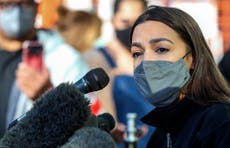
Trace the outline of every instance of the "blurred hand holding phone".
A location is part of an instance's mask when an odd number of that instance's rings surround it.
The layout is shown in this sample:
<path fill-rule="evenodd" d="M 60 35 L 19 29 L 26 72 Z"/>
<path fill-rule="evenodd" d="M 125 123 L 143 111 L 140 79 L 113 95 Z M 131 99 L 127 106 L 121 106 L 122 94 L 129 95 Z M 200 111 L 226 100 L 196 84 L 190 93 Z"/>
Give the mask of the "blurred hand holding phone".
<path fill-rule="evenodd" d="M 16 72 L 17 80 L 17 84 L 22 92 L 26 94 L 26 96 L 32 100 L 34 100 L 52 86 L 51 81 L 50 83 L 50 78 L 48 69 L 43 62 L 43 48 L 42 44 L 37 41 L 33 40 L 28 40 L 23 42 L 22 47 L 22 60 L 24 60 L 20 63 Z M 25 76 L 25 72 L 27 73 Z"/>
<path fill-rule="evenodd" d="M 23 54 L 23 58 L 22 56 L 24 62 L 35 69 L 40 72 L 42 70 L 43 60 L 43 48 L 42 44 L 35 40 L 26 40 L 28 41 L 24 41 L 22 45 Z"/>

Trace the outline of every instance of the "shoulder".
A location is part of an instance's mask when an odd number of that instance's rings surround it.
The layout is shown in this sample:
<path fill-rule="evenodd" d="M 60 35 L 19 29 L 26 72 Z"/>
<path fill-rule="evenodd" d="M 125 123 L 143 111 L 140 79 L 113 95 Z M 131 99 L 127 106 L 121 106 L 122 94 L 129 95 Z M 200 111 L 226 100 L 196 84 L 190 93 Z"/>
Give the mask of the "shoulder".
<path fill-rule="evenodd" d="M 49 29 L 38 29 L 36 33 L 37 35 L 38 41 L 42 43 L 44 47 L 45 46 L 47 48 L 58 46 L 61 44 L 65 43 L 64 40 L 59 33 L 53 30 Z"/>
<path fill-rule="evenodd" d="M 41 39 L 53 37 L 58 38 L 62 38 L 60 34 L 54 30 L 50 29 L 37 29 L 37 34 L 39 41 Z"/>
<path fill-rule="evenodd" d="M 230 134 L 229 136 L 230 128 L 230 106 L 222 103 L 217 103 L 211 105 L 206 108 L 203 115 L 204 115 L 200 126 L 196 126 L 199 128 L 199 132 L 196 135 L 197 139 L 203 147 L 229 147 L 230 141 L 229 142 Z"/>
<path fill-rule="evenodd" d="M 44 60 L 51 74 L 53 84 L 59 84 L 60 82 L 74 80 L 74 81 L 79 79 L 80 78 L 89 70 L 88 66 L 83 59 L 78 51 L 74 48 L 65 42 L 65 40 L 56 32 L 52 30 L 37 30 L 37 36 L 39 41 L 43 44 L 44 54 Z"/>
<path fill-rule="evenodd" d="M 110 55 L 112 54 L 108 52 L 108 47 L 101 47 L 97 49 L 102 55 L 105 59 L 108 64 L 111 68 L 115 68 L 116 66 L 116 64 L 114 60 L 112 55 Z"/>
<path fill-rule="evenodd" d="M 212 104 L 206 107 L 204 111 L 204 112 L 206 116 L 206 118 L 210 119 L 215 118 L 217 120 L 226 121 L 230 121 L 230 105 L 222 103 L 212 103 Z"/>
<path fill-rule="evenodd" d="M 83 57 L 88 64 L 92 67 L 104 66 L 102 67 L 108 69 L 109 69 L 109 67 L 106 62 L 106 60 L 102 54 L 96 49 L 91 49 L 87 51 L 82 54 Z"/>
<path fill-rule="evenodd" d="M 227 68 L 227 66 L 230 61 L 230 50 L 228 50 L 224 55 L 223 57 L 219 63 L 219 67 L 223 67 L 226 66 Z"/>
<path fill-rule="evenodd" d="M 224 126 L 228 125 L 229 129 L 230 127 L 230 106 L 226 104 L 220 103 L 214 103 L 204 108 L 202 115 L 202 121 L 200 127 L 200 131 L 199 135 L 201 139 L 212 133 L 216 131 Z"/>
<path fill-rule="evenodd" d="M 230 49 L 224 54 L 223 59 L 226 59 L 230 60 Z"/>
<path fill-rule="evenodd" d="M 77 59 L 80 57 L 80 53 L 71 46 L 65 42 L 65 41 L 61 35 L 57 32 L 53 30 L 47 29 L 40 29 L 38 30 L 37 31 L 37 35 L 38 39 L 43 45 L 44 50 L 46 55 L 57 55 L 59 58 L 68 59 L 67 61 L 69 61 L 73 58 L 70 57 L 78 58 Z"/>

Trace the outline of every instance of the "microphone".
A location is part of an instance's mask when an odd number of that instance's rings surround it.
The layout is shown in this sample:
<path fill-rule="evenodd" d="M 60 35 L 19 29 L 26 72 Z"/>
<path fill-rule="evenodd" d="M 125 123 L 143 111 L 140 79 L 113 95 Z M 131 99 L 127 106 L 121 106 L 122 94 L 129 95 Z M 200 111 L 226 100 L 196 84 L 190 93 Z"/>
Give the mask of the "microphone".
<path fill-rule="evenodd" d="M 63 83 L 55 88 L 49 90 L 41 96 L 35 103 L 32 109 L 26 113 L 25 117 L 21 118 L 19 122 L 14 126 L 8 130 L 0 141 L 0 147 L 55 147 L 59 145 L 63 145 L 74 132 L 78 129 L 84 126 L 85 123 L 89 118 L 91 114 L 89 103 L 89 100 L 84 97 L 84 94 L 77 89 L 75 84 Z"/>
<path fill-rule="evenodd" d="M 100 129 L 105 131 L 109 133 L 115 126 L 115 121 L 111 114 L 107 113 L 102 113 L 104 114 L 100 114 L 98 117 L 97 115 L 98 124 L 98 128 L 100 128 Z"/>
<path fill-rule="evenodd" d="M 85 122 L 84 127 L 96 127 L 102 130 L 108 132 L 106 133 L 110 133 L 110 132 L 115 126 L 115 121 L 112 115 L 108 113 L 104 113 L 102 114 L 101 114 L 97 116 L 96 116 L 92 114 L 90 115 L 89 119 Z"/>
<path fill-rule="evenodd" d="M 85 76 L 75 83 L 76 87 L 83 93 L 85 94 L 91 92 L 95 91 L 100 90 L 105 87 L 108 83 L 109 82 L 109 78 L 105 71 L 101 68 L 95 68 L 88 72 Z"/>
<path fill-rule="evenodd" d="M 106 73 L 102 68 L 96 68 L 89 71 L 89 72 L 74 84 L 79 91 L 85 94 L 91 92 L 99 90 L 104 88 L 109 82 L 109 77 Z M 10 123 L 8 129 L 9 129 L 15 125 L 22 119 L 25 117 L 27 113 L 26 113 L 22 115 L 21 116 Z"/>
<path fill-rule="evenodd" d="M 104 131 L 99 129 L 100 128 L 92 127 L 83 127 L 75 132 L 64 145 L 63 145 L 59 148 L 115 148 L 117 147 L 115 142 L 110 134 Z"/>

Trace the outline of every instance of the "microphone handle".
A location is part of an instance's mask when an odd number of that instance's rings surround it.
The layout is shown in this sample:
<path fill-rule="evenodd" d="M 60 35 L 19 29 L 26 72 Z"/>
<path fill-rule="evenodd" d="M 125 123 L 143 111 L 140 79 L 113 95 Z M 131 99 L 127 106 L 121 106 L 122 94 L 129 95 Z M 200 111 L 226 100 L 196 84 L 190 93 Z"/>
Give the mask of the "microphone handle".
<path fill-rule="evenodd" d="M 26 117 L 26 113 L 25 113 L 19 117 L 11 122 L 8 126 L 8 130 L 14 126 L 22 119 L 25 117 Z"/>
<path fill-rule="evenodd" d="M 125 141 L 125 148 L 137 148 L 137 142 L 135 141 L 131 142 L 129 141 Z"/>
<path fill-rule="evenodd" d="M 127 113 L 126 118 L 127 116 L 127 129 L 126 134 L 127 132 L 127 137 L 125 139 L 125 148 L 136 148 L 137 146 L 137 139 L 136 135 L 137 131 L 135 120 L 136 120 L 137 114 L 135 113 Z"/>
<path fill-rule="evenodd" d="M 88 85 L 87 80 L 86 80 L 83 78 L 81 79 L 75 83 L 75 85 L 79 91 L 85 94 L 91 92 L 91 91 Z"/>

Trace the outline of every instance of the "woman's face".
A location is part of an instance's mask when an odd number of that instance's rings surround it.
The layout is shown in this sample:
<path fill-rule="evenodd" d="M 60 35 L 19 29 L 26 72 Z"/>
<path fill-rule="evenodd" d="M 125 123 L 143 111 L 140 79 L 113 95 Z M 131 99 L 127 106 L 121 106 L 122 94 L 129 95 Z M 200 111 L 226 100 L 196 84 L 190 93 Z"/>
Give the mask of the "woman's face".
<path fill-rule="evenodd" d="M 175 62 L 177 61 L 185 55 L 188 51 L 186 48 L 186 45 L 176 32 L 172 29 L 166 25 L 158 21 L 147 21 L 145 22 L 140 24 L 136 26 L 133 32 L 132 39 L 131 52 L 133 56 L 134 62 L 134 68 L 135 68 L 143 61 L 147 61 L 162 60 L 166 61 Z M 192 56 L 193 55 L 189 54 L 184 59 L 188 69 L 190 69 L 192 64 Z"/>

